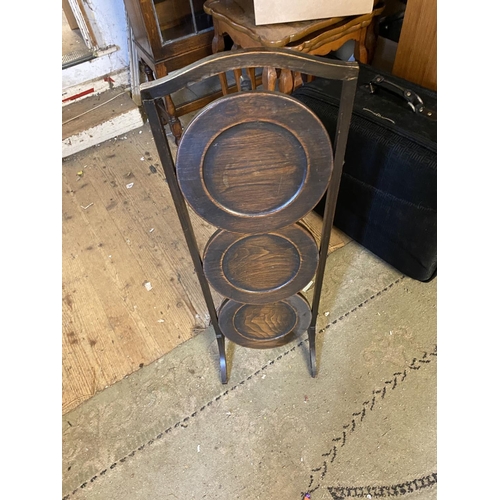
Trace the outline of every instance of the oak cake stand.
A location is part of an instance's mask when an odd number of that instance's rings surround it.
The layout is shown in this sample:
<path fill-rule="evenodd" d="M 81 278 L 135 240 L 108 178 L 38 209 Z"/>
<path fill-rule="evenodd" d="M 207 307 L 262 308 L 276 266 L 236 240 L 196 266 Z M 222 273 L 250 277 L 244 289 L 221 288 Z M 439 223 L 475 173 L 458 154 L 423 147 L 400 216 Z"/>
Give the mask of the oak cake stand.
<path fill-rule="evenodd" d="M 167 76 L 141 86 L 141 94 L 167 180 L 205 298 L 218 343 L 221 381 L 227 383 L 225 337 L 239 345 L 252 348 L 273 348 L 290 342 L 307 332 L 310 350 L 311 374 L 316 376 L 316 357 L 315 348 L 316 322 L 329 240 L 337 197 L 358 72 L 357 63 L 346 63 L 280 49 L 248 49 L 215 54 Z M 324 126 L 314 113 L 302 103 L 287 94 L 260 89 L 226 95 L 210 103 L 192 119 L 182 135 L 174 164 L 161 117 L 161 99 L 190 82 L 219 73 L 247 67 L 277 67 L 344 81 L 336 139 L 333 144 Z M 314 238 L 300 222 L 317 204 L 326 193 L 326 205 L 319 249 Z M 186 204 L 202 218 L 217 229 L 200 255 Z M 300 292 L 314 278 L 314 294 L 310 305 Z M 211 288 L 226 297 L 218 311 L 214 305 Z"/>

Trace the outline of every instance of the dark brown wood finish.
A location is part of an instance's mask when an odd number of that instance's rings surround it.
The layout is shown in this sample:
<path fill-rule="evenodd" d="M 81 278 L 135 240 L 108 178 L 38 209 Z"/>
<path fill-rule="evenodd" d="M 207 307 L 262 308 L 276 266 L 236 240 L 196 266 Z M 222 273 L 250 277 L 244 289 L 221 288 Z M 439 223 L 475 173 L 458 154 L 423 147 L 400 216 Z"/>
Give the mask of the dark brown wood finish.
<path fill-rule="evenodd" d="M 214 54 L 168 74 L 168 75 L 153 82 L 146 82 L 141 85 L 141 96 L 143 100 L 147 100 L 159 98 L 177 91 L 191 83 L 197 82 L 213 76 L 240 68 L 285 68 L 295 72 L 299 72 L 317 77 L 339 80 L 356 80 L 358 73 L 358 64 L 354 62 L 347 62 L 331 60 L 326 58 L 284 49 L 255 48 L 251 49 L 242 49 Z"/>
<path fill-rule="evenodd" d="M 155 79 L 162 78 L 172 71 L 179 69 L 212 54 L 213 30 L 210 19 L 206 14 L 202 13 L 206 18 L 199 28 L 194 26 L 191 14 L 191 7 L 202 10 L 199 0 L 193 3 L 186 0 L 165 0 L 161 1 L 145 0 L 124 0 L 127 13 L 134 36 L 134 45 L 137 50 L 139 57 L 150 69 Z M 168 124 L 177 142 L 180 138 L 183 130 L 178 117 L 191 111 L 202 108 L 206 103 L 219 97 L 219 92 L 212 95 L 200 97 L 177 109 L 169 95 L 164 96 L 166 105 L 162 111 L 163 121 Z"/>
<path fill-rule="evenodd" d="M 333 167 L 333 154 L 328 134 L 319 120 L 308 108 L 292 97 L 273 93 L 257 91 L 226 96 L 212 103 L 199 113 L 187 127 L 179 145 L 177 156 L 177 174 L 181 190 L 195 212 L 211 224 L 231 231 L 243 233 L 263 232 L 289 225 L 307 214 L 319 201 L 326 190 Z"/>
<path fill-rule="evenodd" d="M 227 383 L 227 368 L 225 352 L 225 338 L 220 329 L 216 310 L 213 298 L 205 275 L 203 271 L 203 265 L 198 249 L 197 241 L 193 229 L 187 206 L 183 197 L 176 179 L 176 175 L 171 151 L 164 127 L 161 120 L 162 108 L 162 101 L 159 99 L 155 101 L 145 101 L 144 105 L 146 113 L 150 122 L 153 135 L 172 198 L 174 202 L 179 220 L 182 226 L 188 248 L 207 306 L 211 322 L 214 328 L 219 350 L 219 360 L 221 380 L 222 383 Z"/>
<path fill-rule="evenodd" d="M 354 56 L 358 62 L 370 63 L 375 50 L 376 39 L 373 35 L 380 16 L 385 7 L 384 0 L 374 0 L 372 12 L 360 15 L 264 25 L 256 26 L 252 0 L 205 0 L 204 10 L 213 17 L 214 41 L 228 35 L 237 47 L 246 49 L 258 47 L 280 48 L 285 47 L 295 51 L 323 56 L 340 49 L 348 40 L 353 40 L 355 44 Z M 278 78 L 280 92 L 289 93 L 302 84 L 302 78 L 299 72 L 293 74 L 289 71 L 282 71 Z M 219 43 L 214 43 L 213 48 L 214 53 L 224 49 Z M 267 75 L 264 84 L 268 81 L 274 85 L 273 75 Z M 270 91 L 275 87 L 264 86 Z"/>
<path fill-rule="evenodd" d="M 341 32 L 345 23 L 350 22 L 362 23 L 371 21 L 372 13 L 365 14 L 357 16 L 339 17 L 262 25 L 256 25 L 253 4 L 253 0 L 207 0 L 204 5 L 204 10 L 217 20 L 225 23 L 230 26 L 231 33 L 238 33 L 246 36 L 255 43 L 251 47 L 258 47 L 281 48 L 308 38 L 319 33 L 323 33 L 327 29 L 336 29 Z M 378 7 L 381 2 L 378 0 L 374 0 L 374 6 Z"/>
<path fill-rule="evenodd" d="M 294 295 L 281 301 L 262 305 L 242 304 L 230 299 L 223 304 L 219 313 L 219 324 L 224 335 L 230 340 L 241 346 L 255 348 L 274 348 L 285 344 L 302 335 L 307 329 L 311 320 L 311 312 L 306 300 L 299 295 Z"/>
<path fill-rule="evenodd" d="M 313 279 L 318 263 L 318 249 L 313 236 L 303 227 L 297 224 L 264 234 L 239 234 L 221 230 L 215 233 L 207 244 L 203 261 L 205 274 L 211 286 L 222 295 L 243 303 L 262 304 L 278 301 L 299 292 Z"/>
<path fill-rule="evenodd" d="M 339 190 L 342 172 L 342 168 L 336 168 L 333 172 L 326 198 L 325 208 L 320 248 L 320 253 L 312 306 L 312 319 L 308 331 L 309 344 L 311 356 L 311 367 L 313 378 L 316 373 L 316 347 L 315 343 L 316 335 L 316 323 L 319 311 L 319 306 L 328 250 L 328 243 L 330 236 L 329 230 L 333 223 Z M 352 80 L 347 80 L 342 83 L 342 89 L 340 101 L 339 112 L 334 143 L 335 161 L 337 165 L 343 165 L 347 141 L 350 119 L 351 119 L 357 82 Z"/>
<path fill-rule="evenodd" d="M 156 63 L 167 62 L 173 58 L 184 55 L 189 59 L 188 54 L 205 48 L 204 56 L 211 54 L 213 35 L 213 29 L 210 25 L 206 29 L 196 30 L 194 27 L 186 32 L 172 33 L 173 38 L 164 39 L 161 30 L 161 26 L 165 27 L 165 16 L 172 15 L 172 9 L 161 8 L 162 3 L 177 3 L 181 4 L 183 0 L 156 2 L 156 8 L 153 0 L 124 0 L 125 6 L 136 42 L 145 53 Z M 173 23 L 180 25 L 185 20 L 181 19 L 172 19 Z M 191 58 L 190 63 L 200 58 L 198 54 L 195 58 Z M 190 17 L 186 15 L 186 22 L 191 23 Z M 189 12 L 189 2 L 185 2 L 188 7 Z"/>
<path fill-rule="evenodd" d="M 226 383 L 225 337 L 241 345 L 258 348 L 275 347 L 289 342 L 307 330 L 310 348 L 311 375 L 316 375 L 315 343 L 317 315 L 325 265 L 357 80 L 358 64 L 330 60 L 281 49 L 252 49 L 226 52 L 205 58 L 158 80 L 141 85 L 141 94 L 172 195 L 215 330 L 219 349 L 221 380 Z M 177 166 L 173 164 L 168 142 L 160 120 L 161 99 L 188 84 L 218 74 L 243 68 L 264 68 L 263 79 L 271 82 L 274 68 L 291 76 L 295 72 L 341 80 L 343 84 L 336 138 L 332 147 L 328 134 L 319 120 L 308 108 L 288 95 L 262 91 L 241 92 L 222 97 L 202 110 L 186 128 L 177 152 Z M 326 191 L 327 201 L 319 250 L 314 240 L 297 221 L 309 212 Z M 187 200 L 195 212 L 220 229 L 210 239 L 201 258 L 186 205 Z M 298 293 L 315 276 L 312 309 Z M 210 286 L 229 298 L 216 313 Z"/>

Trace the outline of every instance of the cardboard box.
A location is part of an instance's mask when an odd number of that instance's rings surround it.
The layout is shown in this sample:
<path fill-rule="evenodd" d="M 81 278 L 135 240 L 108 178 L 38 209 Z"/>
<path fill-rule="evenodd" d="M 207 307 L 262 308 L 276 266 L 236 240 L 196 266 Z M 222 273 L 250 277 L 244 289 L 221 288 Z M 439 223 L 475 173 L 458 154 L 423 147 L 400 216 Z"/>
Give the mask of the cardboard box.
<path fill-rule="evenodd" d="M 337 17 L 343 17 L 364 14 L 372 12 L 374 0 L 314 0 L 310 1 L 304 0 L 254 0 L 255 20 L 256 25 L 283 23 Z"/>

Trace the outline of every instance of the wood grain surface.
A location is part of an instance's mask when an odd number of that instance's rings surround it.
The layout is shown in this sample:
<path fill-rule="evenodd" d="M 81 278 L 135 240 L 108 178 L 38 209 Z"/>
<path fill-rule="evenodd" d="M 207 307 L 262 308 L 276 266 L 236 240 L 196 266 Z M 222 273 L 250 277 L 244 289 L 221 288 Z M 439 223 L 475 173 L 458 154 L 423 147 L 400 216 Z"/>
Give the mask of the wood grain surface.
<path fill-rule="evenodd" d="M 211 286 L 220 294 L 240 302 L 262 304 L 278 301 L 294 294 L 301 290 L 313 279 L 318 261 L 318 250 L 314 237 L 302 226 L 295 224 L 267 234 L 250 234 L 245 235 L 218 230 L 209 241 L 205 250 L 204 261 L 204 271 Z"/>
<path fill-rule="evenodd" d="M 179 184 L 186 199 L 196 213 L 211 224 L 229 231 L 244 233 L 265 232 L 291 224 L 304 216 L 316 205 L 326 190 L 333 167 L 333 157 L 331 143 L 327 133 L 319 119 L 307 108 L 292 97 L 263 91 L 258 91 L 226 96 L 211 104 L 201 111 L 187 127 L 179 145 L 176 164 Z"/>
<path fill-rule="evenodd" d="M 223 303 L 219 316 L 219 324 L 225 336 L 230 340 L 242 346 L 261 349 L 275 347 L 286 344 L 296 337 L 300 336 L 307 328 L 311 320 L 311 313 L 308 303 L 299 295 L 294 295 L 281 301 L 263 305 L 243 304 L 230 300 Z"/>
<path fill-rule="evenodd" d="M 279 125 L 269 122 L 254 122 L 240 123 L 222 132 L 209 146 L 205 154 L 202 174 L 204 183 L 212 199 L 229 212 L 237 212 L 243 215 L 264 215 L 280 209 L 296 196 L 302 187 L 307 174 L 307 157 L 302 145 L 293 134 Z"/>
<path fill-rule="evenodd" d="M 62 163 L 62 413 L 67 413 L 102 390 L 163 356 L 208 326 L 207 309 L 187 251 L 186 245 L 160 165 L 149 127 L 145 125 L 139 129 L 71 156 Z M 190 211 L 201 254 L 215 228 Z M 321 217 L 310 212 L 301 222 L 309 229 L 318 243 L 321 229 Z M 330 242 L 330 252 L 340 248 L 351 240 L 333 227 Z M 223 299 L 214 289 L 213 294 L 218 308 Z M 174 154 L 177 149 L 170 137 Z"/>
<path fill-rule="evenodd" d="M 358 64 L 354 62 L 347 62 L 324 58 L 287 49 L 251 48 L 226 51 L 209 56 L 170 73 L 164 77 L 155 81 L 145 82 L 140 85 L 140 91 L 143 102 L 156 99 L 175 92 L 185 87 L 191 83 L 196 82 L 231 71 L 240 70 L 244 68 L 279 68 L 314 76 L 348 81 L 356 80 L 359 70 Z"/>
<path fill-rule="evenodd" d="M 424 87 L 437 91 L 437 0 L 408 0 L 402 28 L 392 71 L 393 74 Z"/>
<path fill-rule="evenodd" d="M 282 47 L 325 29 L 333 30 L 353 20 L 357 23 L 371 19 L 371 13 L 365 14 L 359 16 L 339 17 L 265 25 L 256 26 L 253 4 L 252 0 L 240 0 L 229 2 L 222 0 L 207 0 L 204 5 L 205 11 L 213 16 L 214 20 L 227 24 L 233 28 L 235 32 L 240 32 L 255 42 L 255 46 L 272 47 L 270 48 Z M 374 5 L 381 3 L 375 0 Z"/>
<path fill-rule="evenodd" d="M 63 413 L 67 412 L 96 393 L 146 364 L 150 363 L 208 326 L 206 307 L 191 261 L 185 249 L 185 240 L 160 168 L 151 134 L 145 126 L 144 134 L 130 133 L 127 139 L 112 140 L 73 156 L 64 161 L 62 174 L 63 248 L 62 270 L 63 276 L 62 330 L 63 350 Z M 201 250 L 214 229 L 192 213 Z M 223 299 L 216 297 L 218 304 Z"/>

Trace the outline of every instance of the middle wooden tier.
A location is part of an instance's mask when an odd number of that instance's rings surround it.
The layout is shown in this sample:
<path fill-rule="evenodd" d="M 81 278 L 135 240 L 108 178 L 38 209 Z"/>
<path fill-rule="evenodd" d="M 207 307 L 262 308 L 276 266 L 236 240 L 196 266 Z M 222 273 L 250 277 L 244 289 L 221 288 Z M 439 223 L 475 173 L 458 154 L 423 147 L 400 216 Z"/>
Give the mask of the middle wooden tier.
<path fill-rule="evenodd" d="M 252 304 L 266 304 L 282 300 L 302 290 L 314 277 L 318 262 L 318 249 L 314 238 L 308 230 L 299 223 L 296 223 L 267 233 L 249 234 L 234 233 L 223 230 L 216 231 L 207 243 L 203 257 L 205 275 L 210 284 L 217 292 L 238 302 Z"/>

